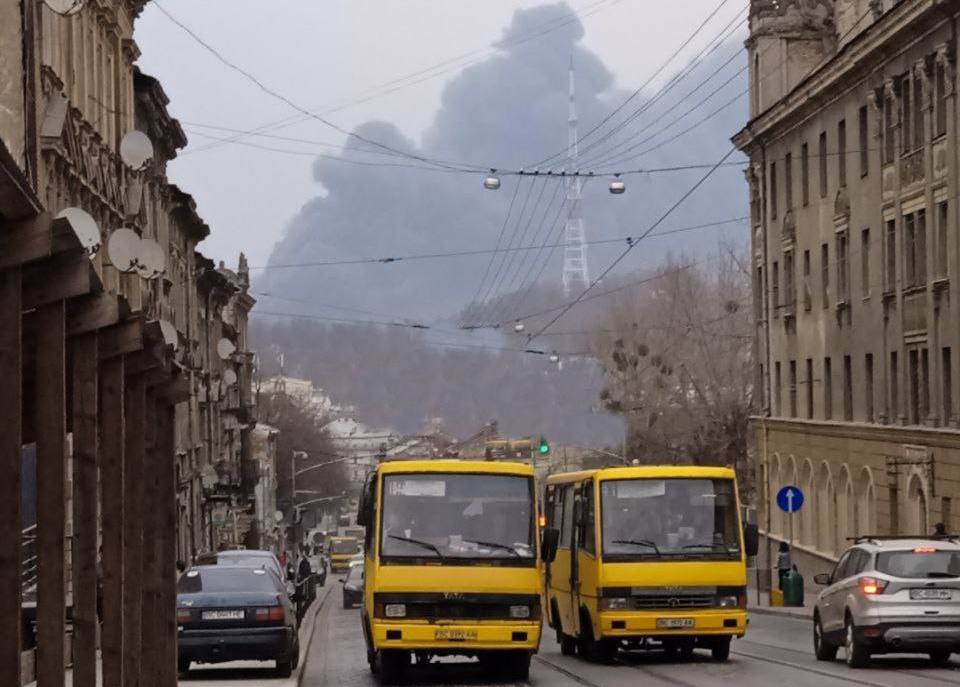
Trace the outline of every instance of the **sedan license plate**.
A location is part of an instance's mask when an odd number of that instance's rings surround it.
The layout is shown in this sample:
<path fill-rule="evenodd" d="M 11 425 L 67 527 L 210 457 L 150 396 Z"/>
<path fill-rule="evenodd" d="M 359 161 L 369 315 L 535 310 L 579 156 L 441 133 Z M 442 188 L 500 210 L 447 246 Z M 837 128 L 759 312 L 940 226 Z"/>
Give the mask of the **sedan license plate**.
<path fill-rule="evenodd" d="M 437 629 L 435 632 L 435 640 L 460 641 L 471 641 L 477 639 L 477 632 L 474 630 L 442 629 Z"/>
<path fill-rule="evenodd" d="M 213 610 L 211 611 L 203 611 L 201 615 L 203 620 L 239 620 L 244 618 L 244 610 Z"/>
<path fill-rule="evenodd" d="M 695 622 L 693 618 L 674 618 L 658 618 L 656 622 L 657 629 L 691 629 L 695 627 Z"/>
<path fill-rule="evenodd" d="M 910 589 L 910 596 L 911 600 L 950 600 L 952 597 L 951 590 L 947 589 Z"/>

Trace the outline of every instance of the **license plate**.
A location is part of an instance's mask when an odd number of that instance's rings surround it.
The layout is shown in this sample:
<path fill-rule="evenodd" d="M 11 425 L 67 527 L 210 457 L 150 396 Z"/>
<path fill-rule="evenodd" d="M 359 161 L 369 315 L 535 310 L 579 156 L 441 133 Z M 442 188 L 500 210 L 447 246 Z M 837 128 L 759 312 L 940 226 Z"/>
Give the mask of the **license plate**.
<path fill-rule="evenodd" d="M 951 590 L 945 589 L 910 589 L 910 598 L 913 600 L 950 600 L 952 597 Z"/>
<path fill-rule="evenodd" d="M 244 618 L 244 610 L 215 610 L 213 611 L 203 611 L 201 615 L 203 620 L 239 620 Z"/>
<path fill-rule="evenodd" d="M 442 629 L 437 629 L 435 632 L 435 640 L 460 641 L 469 641 L 477 639 L 477 632 L 474 630 Z"/>
<path fill-rule="evenodd" d="M 695 622 L 693 618 L 658 618 L 656 622 L 657 629 L 690 629 L 695 626 Z"/>

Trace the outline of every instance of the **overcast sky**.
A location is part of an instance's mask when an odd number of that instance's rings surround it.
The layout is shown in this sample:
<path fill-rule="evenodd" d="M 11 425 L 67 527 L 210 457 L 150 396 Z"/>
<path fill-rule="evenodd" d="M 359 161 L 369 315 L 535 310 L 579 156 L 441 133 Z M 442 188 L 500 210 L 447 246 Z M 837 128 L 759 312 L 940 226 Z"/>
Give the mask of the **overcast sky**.
<path fill-rule="evenodd" d="M 417 142 L 438 108 L 444 84 L 469 62 L 489 56 L 489 46 L 500 37 L 516 10 L 544 3 L 533 0 L 191 0 L 159 0 L 161 6 L 200 35 L 226 57 L 299 104 L 323 113 L 346 130 L 369 120 L 391 121 L 409 138 Z M 309 199 L 321 191 L 311 172 L 314 153 L 332 152 L 319 147 L 270 139 L 245 139 L 249 142 L 289 149 L 289 155 L 236 144 L 211 146 L 208 136 L 230 137 L 230 129 L 247 130 L 297 114 L 228 69 L 171 22 L 152 2 L 138 21 L 136 37 L 142 53 L 140 69 L 160 79 L 171 101 L 170 110 L 183 123 L 191 144 L 170 167 L 170 178 L 197 199 L 200 211 L 214 231 L 201 248 L 210 257 L 234 263 L 240 250 L 246 251 L 252 265 L 263 265 L 286 225 Z M 635 90 L 717 5 L 718 0 L 569 0 L 585 26 L 584 46 L 596 54 L 615 78 L 617 89 Z M 311 119 L 271 133 L 341 145 L 344 136 Z M 384 92 L 383 84 L 466 54 L 470 57 L 448 63 L 439 72 L 425 72 L 421 82 L 359 103 L 355 102 Z M 742 9 L 743 2 L 729 2 L 717 16 L 718 26 Z"/>

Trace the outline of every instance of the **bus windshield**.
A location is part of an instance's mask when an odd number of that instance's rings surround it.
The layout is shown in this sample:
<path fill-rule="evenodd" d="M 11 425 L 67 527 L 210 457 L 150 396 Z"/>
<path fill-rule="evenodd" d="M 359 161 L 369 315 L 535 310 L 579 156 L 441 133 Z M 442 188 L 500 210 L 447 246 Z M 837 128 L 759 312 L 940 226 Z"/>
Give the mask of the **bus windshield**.
<path fill-rule="evenodd" d="M 740 559 L 740 545 L 737 506 L 733 481 L 725 479 L 666 478 L 650 479 L 609 480 L 601 482 L 602 527 L 603 556 L 607 560 L 649 560 L 661 558 L 677 558 Z"/>
<path fill-rule="evenodd" d="M 481 561 L 494 559 L 532 565 L 535 557 L 533 491 L 531 478 L 521 476 L 454 473 L 424 473 L 420 474 L 392 474 L 384 476 L 383 483 L 380 554 L 383 559 L 435 559 L 442 564 L 452 559 Z"/>

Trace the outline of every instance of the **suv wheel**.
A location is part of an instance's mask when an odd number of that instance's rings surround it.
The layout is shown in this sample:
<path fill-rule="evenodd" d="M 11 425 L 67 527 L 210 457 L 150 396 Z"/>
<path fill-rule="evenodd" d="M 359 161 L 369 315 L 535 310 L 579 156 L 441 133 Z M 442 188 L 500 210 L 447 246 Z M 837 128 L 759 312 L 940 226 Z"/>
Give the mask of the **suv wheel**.
<path fill-rule="evenodd" d="M 848 615 L 845 622 L 845 642 L 846 662 L 849 667 L 854 668 L 861 668 L 866 666 L 869 661 L 870 655 L 864 643 L 856 636 L 856 627 L 851 617 Z"/>
<path fill-rule="evenodd" d="M 824 637 L 822 625 L 819 614 L 815 613 L 814 617 L 813 632 L 813 638 L 815 657 L 820 661 L 834 661 L 838 652 L 838 647 L 830 642 Z"/>

